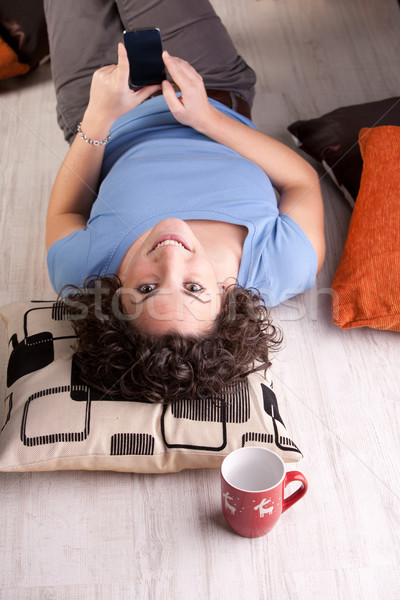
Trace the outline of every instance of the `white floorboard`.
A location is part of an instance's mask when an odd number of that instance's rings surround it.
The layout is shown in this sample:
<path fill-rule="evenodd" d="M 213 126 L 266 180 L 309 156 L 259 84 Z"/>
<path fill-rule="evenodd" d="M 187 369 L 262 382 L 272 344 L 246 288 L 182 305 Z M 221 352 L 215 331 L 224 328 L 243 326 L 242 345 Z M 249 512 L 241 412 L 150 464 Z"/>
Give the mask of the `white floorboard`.
<path fill-rule="evenodd" d="M 218 600 L 253 598 L 279 600 L 396 600 L 400 599 L 399 544 L 399 459 L 400 334 L 367 329 L 340 331 L 331 321 L 329 288 L 343 248 L 351 212 L 344 199 L 320 169 L 326 212 L 327 258 L 315 289 L 273 310 L 285 334 L 284 349 L 274 358 L 273 371 L 284 422 L 305 455 L 298 465 L 311 483 L 306 497 L 284 515 L 276 528 L 267 537 L 251 540 L 239 538 L 225 527 L 219 508 L 219 473 L 214 470 L 187 471 L 170 475 L 133 475 L 116 473 L 76 472 L 0 474 L 0 600 L 127 600 L 131 599 Z M 400 94 L 400 8 L 394 0 L 212 0 L 242 54 L 259 74 L 253 117 L 257 127 L 291 145 L 286 127 L 296 119 L 314 117 L 343 105 L 377 100 Z M 1 305 L 11 301 L 54 297 L 46 271 L 44 240 L 45 213 L 52 182 L 67 148 L 55 120 L 55 99 L 48 65 L 22 79 L 0 82 L 0 175 Z"/>

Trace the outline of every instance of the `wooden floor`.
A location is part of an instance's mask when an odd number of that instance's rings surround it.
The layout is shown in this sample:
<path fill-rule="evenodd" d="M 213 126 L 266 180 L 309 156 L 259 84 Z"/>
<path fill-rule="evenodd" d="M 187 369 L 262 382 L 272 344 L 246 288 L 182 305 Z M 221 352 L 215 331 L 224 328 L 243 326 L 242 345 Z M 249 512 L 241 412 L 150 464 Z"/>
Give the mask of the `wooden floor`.
<path fill-rule="evenodd" d="M 124 600 L 259 599 L 282 600 L 400 600 L 399 545 L 399 454 L 400 334 L 364 329 L 342 332 L 331 321 L 329 288 L 341 255 L 351 212 L 341 195 L 320 170 L 326 210 L 327 258 L 315 289 L 273 311 L 285 334 L 285 347 L 274 360 L 273 370 L 285 423 L 305 455 L 299 466 L 311 483 L 307 496 L 287 513 L 269 536 L 254 540 L 241 539 L 225 527 L 219 508 L 219 474 L 215 470 L 188 471 L 170 475 L 131 475 L 117 473 L 69 472 L 0 475 L 0 598 L 6 600 Z M 376 100 L 400 94 L 400 12 L 397 0 L 212 0 L 242 54 L 258 73 L 257 95 L 253 115 L 257 127 L 291 145 L 286 128 L 294 119 L 314 117 L 343 105 Z M 1 273 L 0 302 L 54 297 L 46 272 L 44 241 L 45 212 L 51 186 L 66 147 L 55 121 L 55 101 L 48 64 L 23 80 L 0 83 L 1 195 Z"/>

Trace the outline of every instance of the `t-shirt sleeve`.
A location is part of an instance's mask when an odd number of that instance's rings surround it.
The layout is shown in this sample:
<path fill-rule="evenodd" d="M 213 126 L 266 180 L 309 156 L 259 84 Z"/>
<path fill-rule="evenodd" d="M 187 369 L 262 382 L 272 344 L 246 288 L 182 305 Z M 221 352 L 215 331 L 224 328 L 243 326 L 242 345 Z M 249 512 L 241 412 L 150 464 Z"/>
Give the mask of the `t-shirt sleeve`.
<path fill-rule="evenodd" d="M 53 243 L 49 248 L 47 256 L 47 263 L 50 280 L 55 291 L 59 293 L 63 286 L 71 284 L 80 286 L 82 284 L 87 275 L 87 260 L 90 244 L 90 232 L 86 229 L 80 229 Z"/>
<path fill-rule="evenodd" d="M 295 221 L 287 215 L 280 214 L 276 220 L 273 229 L 268 236 L 261 254 L 254 285 L 264 296 L 267 306 L 272 307 L 277 305 L 300 293 L 312 288 L 315 283 L 318 262 L 316 253 L 311 243 L 305 233 Z"/>

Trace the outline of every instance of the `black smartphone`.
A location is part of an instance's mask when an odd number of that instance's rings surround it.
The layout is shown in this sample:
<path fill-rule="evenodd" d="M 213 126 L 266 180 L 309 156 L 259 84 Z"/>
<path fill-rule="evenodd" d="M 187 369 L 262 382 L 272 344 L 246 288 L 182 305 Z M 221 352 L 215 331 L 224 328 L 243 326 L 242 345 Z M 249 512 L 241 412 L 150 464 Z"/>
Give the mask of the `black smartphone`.
<path fill-rule="evenodd" d="M 166 78 L 165 67 L 162 58 L 162 47 L 161 34 L 159 28 L 143 28 L 134 30 L 127 30 L 123 32 L 124 42 L 126 48 L 130 66 L 130 86 L 134 89 L 139 89 L 145 86 L 161 83 L 162 80 Z"/>

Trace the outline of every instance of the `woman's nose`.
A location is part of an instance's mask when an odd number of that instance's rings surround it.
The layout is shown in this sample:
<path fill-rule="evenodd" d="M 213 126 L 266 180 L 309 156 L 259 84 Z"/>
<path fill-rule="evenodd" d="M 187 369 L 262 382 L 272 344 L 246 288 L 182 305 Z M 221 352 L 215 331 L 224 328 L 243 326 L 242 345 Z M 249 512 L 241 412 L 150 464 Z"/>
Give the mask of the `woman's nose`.
<path fill-rule="evenodd" d="M 168 245 L 159 249 L 154 257 L 156 262 L 167 265 L 174 265 L 183 264 L 190 259 L 190 253 L 186 250 L 176 246 L 170 245 L 169 247 Z"/>
<path fill-rule="evenodd" d="M 156 262 L 160 271 L 160 275 L 164 285 L 173 286 L 174 281 L 183 277 L 183 273 L 188 257 L 183 254 L 183 252 L 188 252 L 172 246 L 167 246 L 157 255 Z"/>

